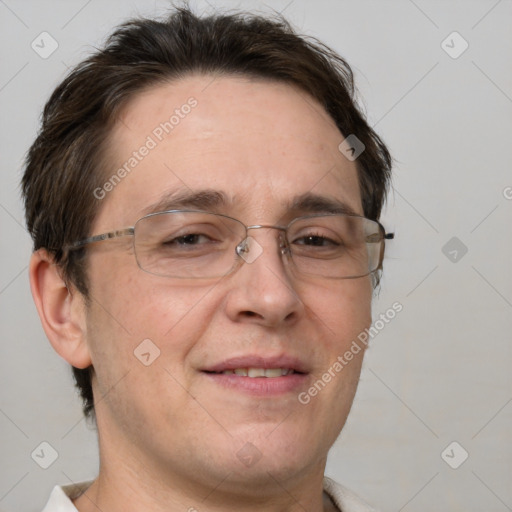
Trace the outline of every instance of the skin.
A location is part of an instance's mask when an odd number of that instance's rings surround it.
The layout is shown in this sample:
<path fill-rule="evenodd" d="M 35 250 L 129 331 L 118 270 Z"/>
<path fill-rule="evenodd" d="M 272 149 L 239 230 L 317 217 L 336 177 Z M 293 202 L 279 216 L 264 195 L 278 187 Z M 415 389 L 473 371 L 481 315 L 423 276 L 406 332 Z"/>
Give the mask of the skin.
<path fill-rule="evenodd" d="M 89 246 L 90 304 L 87 308 L 79 292 L 65 285 L 57 268 L 43 249 L 33 254 L 30 269 L 32 291 L 45 330 L 56 351 L 72 365 L 83 368 L 92 364 L 96 372 L 93 382 L 100 448 L 100 474 L 87 492 L 74 502 L 80 512 L 107 510 L 111 512 L 151 511 L 253 511 L 335 510 L 321 489 L 327 454 L 344 425 L 354 397 L 363 358 L 363 350 L 306 406 L 297 401 L 298 392 L 307 390 L 371 323 L 371 283 L 369 277 L 338 280 L 294 275 L 278 252 L 277 230 L 258 229 L 250 233 L 264 250 L 254 262 L 241 264 L 233 274 L 221 279 L 187 281 L 158 277 L 142 271 L 136 264 L 129 236 Z M 323 108 L 304 93 L 286 84 L 236 77 L 191 76 L 175 82 L 153 87 L 133 97 L 124 109 L 108 143 L 107 178 L 139 148 L 156 127 L 193 95 L 199 104 L 104 198 L 90 235 L 134 225 L 149 205 L 159 201 L 166 192 L 209 189 L 223 192 L 229 200 L 218 210 L 247 224 L 281 224 L 299 215 L 285 206 L 295 197 L 309 192 L 343 202 L 359 214 L 363 214 L 355 162 L 348 161 L 336 148 L 344 138 Z M 256 396 L 212 382 L 200 369 L 228 358 L 247 354 L 264 356 L 290 354 L 306 362 L 309 372 L 300 389 L 274 396 Z M 146 367 L 133 354 L 138 345 L 148 337 L 160 349 L 160 357 Z M 248 468 L 236 455 L 249 442 L 262 457 Z"/>

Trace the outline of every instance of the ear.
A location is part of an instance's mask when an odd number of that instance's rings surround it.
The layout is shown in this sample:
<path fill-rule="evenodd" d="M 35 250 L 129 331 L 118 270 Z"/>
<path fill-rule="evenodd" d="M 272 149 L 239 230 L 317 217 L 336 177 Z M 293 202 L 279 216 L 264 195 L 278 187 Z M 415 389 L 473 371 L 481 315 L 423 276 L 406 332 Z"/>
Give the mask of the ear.
<path fill-rule="evenodd" d="M 60 269 L 54 262 L 52 257 L 45 249 L 40 249 L 32 254 L 29 267 L 29 273 L 32 295 L 44 330 L 55 351 L 64 359 L 73 366 L 79 368 L 88 368 L 92 363 L 86 339 L 86 323 L 85 319 L 86 309 L 83 297 L 76 289 L 69 289 L 62 278 Z"/>

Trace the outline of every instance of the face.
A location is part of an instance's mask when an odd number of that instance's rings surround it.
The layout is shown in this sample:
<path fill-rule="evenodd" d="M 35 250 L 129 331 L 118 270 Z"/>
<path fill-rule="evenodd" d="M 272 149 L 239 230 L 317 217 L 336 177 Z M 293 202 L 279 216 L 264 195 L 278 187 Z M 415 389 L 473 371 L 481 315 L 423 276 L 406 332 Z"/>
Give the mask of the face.
<path fill-rule="evenodd" d="M 341 430 L 350 409 L 359 376 L 363 350 L 307 401 L 304 394 L 349 348 L 353 340 L 370 324 L 371 278 L 333 279 L 294 274 L 279 249 L 279 230 L 259 229 L 249 232 L 263 251 L 252 263 L 243 262 L 233 273 L 222 278 L 189 280 L 160 277 L 144 272 L 137 266 L 130 236 L 89 246 L 89 271 L 91 304 L 87 311 L 87 341 L 95 372 L 93 381 L 102 460 L 121 458 L 162 478 L 216 486 L 223 478 L 225 489 L 251 481 L 256 487 L 268 481 L 269 472 L 277 481 L 291 480 L 323 469 L 327 452 Z M 103 197 L 92 235 L 130 226 L 149 211 L 182 208 L 201 209 L 232 216 L 248 225 L 285 224 L 299 216 L 322 211 L 319 199 L 337 202 L 359 214 L 363 213 L 355 163 L 347 160 L 337 149 L 343 137 L 329 116 L 312 98 L 288 85 L 237 77 L 194 76 L 139 93 L 126 107 L 109 140 L 107 179 L 132 158 L 130 172 Z M 229 372 L 238 368 L 292 369 L 296 372 L 278 377 L 251 377 Z M 161 125 L 175 113 L 171 128 Z M 301 201 L 307 195 L 314 195 L 318 201 Z M 221 200 L 207 201 L 205 191 Z"/>

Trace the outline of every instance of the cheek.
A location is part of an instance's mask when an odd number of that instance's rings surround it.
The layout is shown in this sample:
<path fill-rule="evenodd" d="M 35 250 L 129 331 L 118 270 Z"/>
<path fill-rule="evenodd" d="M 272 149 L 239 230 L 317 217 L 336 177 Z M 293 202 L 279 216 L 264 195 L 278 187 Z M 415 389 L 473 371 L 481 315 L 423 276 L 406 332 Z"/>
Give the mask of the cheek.
<path fill-rule="evenodd" d="M 341 349 L 361 332 L 371 324 L 371 312 L 372 286 L 369 278 L 339 280 L 334 283 L 332 281 L 324 285 L 320 283 L 310 289 L 306 305 L 318 319 L 318 323 L 323 326 L 328 334 L 327 339 L 335 346 Z"/>
<path fill-rule="evenodd" d="M 128 258 L 112 258 L 110 264 L 95 262 L 96 275 L 91 275 L 91 305 L 88 316 L 88 340 L 100 390 L 106 391 L 128 372 L 134 369 L 138 372 L 145 367 L 141 363 L 142 354 L 150 353 L 150 361 L 156 356 L 156 363 L 165 367 L 174 373 L 183 371 L 183 362 L 210 322 L 210 318 L 216 310 L 208 294 L 209 286 L 184 286 L 178 283 L 155 277 L 131 267 Z M 154 372 L 148 372 L 147 379 L 151 378 Z"/>
<path fill-rule="evenodd" d="M 184 390 L 189 388 L 191 375 L 187 360 L 189 354 L 203 335 L 216 309 L 212 304 L 207 288 L 177 286 L 161 280 L 153 282 L 151 276 L 126 278 L 127 273 L 120 272 L 110 276 L 110 280 L 117 286 L 97 286 L 95 292 L 102 306 L 93 302 L 91 309 L 89 338 L 95 375 L 94 382 L 97 406 L 97 416 L 103 420 L 115 424 L 133 438 L 131 442 L 138 443 L 138 433 L 147 428 L 147 422 L 152 421 L 164 425 L 175 425 L 186 409 L 200 423 L 204 423 L 201 409 L 190 411 L 189 396 Z"/>
<path fill-rule="evenodd" d="M 312 431 L 318 430 L 318 436 L 326 451 L 338 436 L 348 416 L 358 384 L 365 348 L 363 344 L 353 346 L 353 342 L 357 340 L 357 336 L 371 324 L 371 309 L 372 287 L 369 279 L 362 278 L 351 280 L 341 280 L 334 285 L 332 281 L 324 286 L 318 285 L 315 289 L 315 293 L 310 292 L 306 310 L 310 310 L 315 326 L 315 357 L 323 364 L 317 368 L 308 388 L 297 397 L 306 422 L 314 422 L 310 427 Z"/>
<path fill-rule="evenodd" d="M 366 346 L 358 341 L 358 336 L 371 325 L 371 308 L 372 288 L 370 280 L 365 278 L 350 280 L 340 280 L 337 286 L 317 287 L 315 296 L 311 296 L 307 309 L 312 310 L 312 318 L 316 317 L 316 327 L 321 334 L 320 338 L 323 342 L 316 342 L 316 352 L 318 359 L 323 362 L 322 367 L 318 369 L 317 377 L 320 378 L 330 371 L 330 375 L 325 375 L 325 379 L 333 383 L 328 386 L 330 390 L 325 396 L 338 397 L 343 395 L 346 399 L 354 394 L 358 381 Z M 348 402 L 335 399 L 338 406 Z"/>
<path fill-rule="evenodd" d="M 123 331 L 135 339 L 153 337 L 160 339 L 193 314 L 194 310 L 208 290 L 208 286 L 183 286 L 179 281 L 153 276 L 139 269 L 131 252 L 125 251 L 111 252 L 101 259 L 91 262 L 91 292 L 93 305 L 97 306 L 99 316 L 114 329 Z"/>

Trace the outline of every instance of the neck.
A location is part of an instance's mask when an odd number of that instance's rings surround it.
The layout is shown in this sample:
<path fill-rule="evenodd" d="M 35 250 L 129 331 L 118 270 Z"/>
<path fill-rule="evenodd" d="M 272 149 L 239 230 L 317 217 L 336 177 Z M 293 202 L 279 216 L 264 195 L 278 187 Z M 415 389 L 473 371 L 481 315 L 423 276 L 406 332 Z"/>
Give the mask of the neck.
<path fill-rule="evenodd" d="M 126 456 L 101 457 L 99 476 L 84 494 L 77 498 L 74 503 L 79 512 L 97 512 L 102 509 L 111 512 L 141 512 L 145 511 L 160 512 L 258 512 L 263 509 L 269 512 L 330 512 L 338 510 L 323 490 L 323 474 L 325 467 L 325 460 L 310 471 L 284 479 L 269 473 L 258 475 L 244 482 L 234 472 L 218 475 L 214 484 L 211 475 L 196 475 L 195 479 L 187 478 L 167 466 L 164 470 L 156 464 L 150 464 L 143 457 Z"/>

